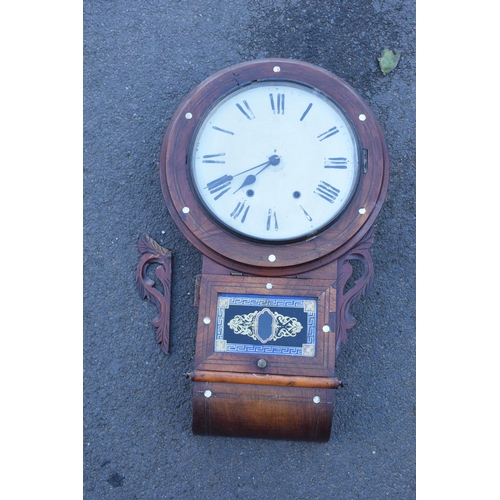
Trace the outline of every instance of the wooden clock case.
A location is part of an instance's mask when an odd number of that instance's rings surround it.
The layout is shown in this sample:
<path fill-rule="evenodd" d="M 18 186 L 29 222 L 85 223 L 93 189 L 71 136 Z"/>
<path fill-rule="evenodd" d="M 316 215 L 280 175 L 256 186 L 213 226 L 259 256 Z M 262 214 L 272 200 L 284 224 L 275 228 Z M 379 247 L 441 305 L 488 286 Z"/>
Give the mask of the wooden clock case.
<path fill-rule="evenodd" d="M 372 226 L 382 207 L 389 181 L 389 157 L 383 132 L 377 119 L 363 98 L 345 82 L 330 72 L 308 63 L 286 59 L 265 59 L 242 63 L 215 73 L 188 94 L 171 118 L 163 140 L 160 161 L 160 178 L 162 190 L 169 212 L 182 233 L 203 255 L 202 273 L 197 280 L 195 303 L 199 308 L 194 370 L 189 374 L 194 383 L 193 416 L 193 432 L 197 434 L 319 441 L 329 440 L 332 419 L 334 390 L 341 384 L 334 376 L 335 359 L 355 321 L 348 308 L 365 293 L 373 278 L 373 266 L 369 251 L 373 238 Z M 256 81 L 284 79 L 314 87 L 333 99 L 344 110 L 356 132 L 363 152 L 360 179 L 350 203 L 335 222 L 312 237 L 292 243 L 265 243 L 240 236 L 224 228 L 210 217 L 197 197 L 190 176 L 190 153 L 197 126 L 207 112 L 220 98 L 236 88 Z M 314 350 L 295 356 L 255 353 L 249 348 L 244 352 L 218 352 L 215 348 L 218 299 L 221 295 L 261 297 L 264 302 L 282 296 L 312 298 L 316 304 Z M 139 248 L 143 256 L 137 271 L 137 282 L 142 295 L 156 303 L 160 313 L 156 323 L 158 340 L 167 353 L 170 277 L 170 253 L 145 236 L 140 241 Z M 164 296 L 154 289 L 154 283 L 146 278 L 145 269 L 153 262 L 160 265 Z M 364 263 L 364 272 L 349 290 L 345 286 L 352 273 L 352 259 Z"/>

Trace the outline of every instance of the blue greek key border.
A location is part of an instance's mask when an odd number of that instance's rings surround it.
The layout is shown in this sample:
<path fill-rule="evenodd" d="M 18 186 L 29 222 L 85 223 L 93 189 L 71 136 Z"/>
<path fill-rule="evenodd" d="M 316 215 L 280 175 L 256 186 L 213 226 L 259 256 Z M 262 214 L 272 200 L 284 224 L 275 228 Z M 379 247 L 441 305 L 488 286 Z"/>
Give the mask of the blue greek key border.
<path fill-rule="evenodd" d="M 317 299 L 313 297 L 269 296 L 227 294 L 218 294 L 215 334 L 214 351 L 218 352 L 252 354 L 267 354 L 287 356 L 301 356 L 314 357 L 316 349 L 317 321 Z M 300 347 L 261 345 L 255 345 L 240 343 L 228 343 L 224 338 L 224 331 L 225 313 L 226 309 L 234 305 L 239 305 L 261 307 L 271 306 L 289 308 L 302 308 L 307 314 L 307 343 Z"/>

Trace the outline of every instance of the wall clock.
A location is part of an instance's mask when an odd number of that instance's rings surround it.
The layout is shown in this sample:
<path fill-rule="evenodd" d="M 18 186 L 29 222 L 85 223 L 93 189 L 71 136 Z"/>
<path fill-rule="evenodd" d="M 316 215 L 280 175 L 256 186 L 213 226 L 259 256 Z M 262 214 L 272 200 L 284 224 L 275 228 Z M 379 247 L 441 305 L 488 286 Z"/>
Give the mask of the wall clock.
<path fill-rule="evenodd" d="M 333 392 L 341 383 L 334 374 L 336 356 L 355 322 L 348 307 L 365 293 L 374 275 L 369 249 L 373 240 L 372 226 L 385 198 L 389 180 L 389 160 L 384 135 L 377 118 L 362 97 L 344 81 L 330 72 L 301 60 L 267 59 L 245 62 L 217 72 L 194 89 L 177 108 L 164 135 L 160 159 L 160 178 L 163 195 L 170 214 L 184 236 L 203 254 L 202 272 L 197 281 L 195 303 L 199 308 L 194 369 L 190 374 L 193 385 L 193 432 L 198 434 L 321 441 L 329 440 L 333 409 Z M 170 253 L 145 235 L 138 243 L 142 256 L 136 275 L 141 294 L 154 302 L 159 310 L 157 337 L 164 350 L 168 351 L 168 323 L 170 292 Z M 163 285 L 163 294 L 155 290 L 154 281 L 146 277 L 146 268 L 153 263 L 159 264 L 156 272 Z M 352 260 L 362 261 L 365 270 L 352 287 L 345 287 L 352 273 Z"/>

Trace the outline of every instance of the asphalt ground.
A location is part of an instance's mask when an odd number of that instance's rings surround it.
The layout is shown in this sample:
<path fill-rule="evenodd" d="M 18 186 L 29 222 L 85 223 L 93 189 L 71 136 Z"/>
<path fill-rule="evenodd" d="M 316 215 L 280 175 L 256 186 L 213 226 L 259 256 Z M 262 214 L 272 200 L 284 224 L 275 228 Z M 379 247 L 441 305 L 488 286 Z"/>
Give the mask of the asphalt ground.
<path fill-rule="evenodd" d="M 85 500 L 182 499 L 412 499 L 416 497 L 415 282 L 415 2 L 398 0 L 348 1 L 238 0 L 174 1 L 90 0 L 83 2 L 84 36 L 84 292 L 83 491 Z M 336 372 L 348 385 L 337 392 L 330 442 L 322 444 L 298 442 L 194 436 L 191 431 L 192 384 L 183 375 L 193 369 L 197 309 L 192 305 L 196 276 L 201 270 L 201 256 L 182 235 L 168 214 L 160 188 L 158 168 L 161 141 L 171 115 L 188 92 L 209 75 L 232 64 L 264 57 L 294 58 L 316 64 L 342 77 L 368 101 L 385 131 L 391 162 L 391 177 L 387 198 L 375 225 L 375 240 L 371 251 L 376 275 L 370 294 L 352 308 L 357 323 L 337 361 Z M 139 256 L 136 241 L 145 233 L 173 253 L 170 355 L 160 352 L 150 320 L 157 314 L 154 305 L 140 299 L 133 280 Z M 377 59 L 385 48 L 402 52 L 399 64 L 390 74 L 382 75 Z"/>

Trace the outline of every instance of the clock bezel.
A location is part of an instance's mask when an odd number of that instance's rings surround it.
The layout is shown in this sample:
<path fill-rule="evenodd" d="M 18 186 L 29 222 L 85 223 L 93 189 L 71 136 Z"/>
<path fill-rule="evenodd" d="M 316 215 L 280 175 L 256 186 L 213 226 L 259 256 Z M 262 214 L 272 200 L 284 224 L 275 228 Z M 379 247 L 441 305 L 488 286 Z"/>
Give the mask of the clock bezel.
<path fill-rule="evenodd" d="M 222 229 L 248 241 L 261 242 L 265 244 L 286 245 L 313 238 L 338 220 L 347 207 L 357 191 L 362 170 L 363 152 L 357 132 L 350 119 L 339 105 L 332 98 L 316 88 L 304 83 L 290 80 L 283 80 L 278 77 L 271 79 L 261 79 L 242 84 L 219 97 L 206 111 L 203 117 L 199 120 L 192 138 L 192 142 L 188 153 L 189 179 L 190 184 L 206 214 L 211 219 Z M 348 200 L 336 214 L 328 221 L 309 233 L 292 238 L 282 239 L 267 239 L 249 235 L 239 231 L 235 228 L 228 225 L 221 221 L 205 202 L 199 193 L 194 179 L 193 164 L 193 156 L 199 131 L 205 120 L 210 114 L 212 110 L 227 98 L 235 91 L 242 91 L 245 87 L 249 87 L 255 84 L 261 84 L 268 85 L 275 84 L 280 85 L 282 82 L 296 84 L 306 87 L 319 94 L 326 100 L 331 101 L 339 113 L 343 115 L 349 126 L 354 137 L 354 147 L 356 150 L 358 161 L 356 177 L 352 185 L 352 191 Z"/>
<path fill-rule="evenodd" d="M 172 218 L 186 238 L 203 254 L 222 265 L 241 272 L 258 275 L 283 276 L 306 272 L 331 262 L 354 247 L 366 233 L 378 215 L 386 195 L 389 178 L 389 158 L 384 136 L 379 122 L 366 102 L 355 90 L 333 73 L 306 62 L 296 60 L 275 58 L 249 61 L 221 70 L 205 80 L 191 91 L 177 108 L 169 123 L 163 139 L 160 160 L 160 178 L 163 195 Z M 191 147 L 200 122 L 215 103 L 236 88 L 261 80 L 289 81 L 317 89 L 335 102 L 348 118 L 358 139 L 360 148 L 367 151 L 366 172 L 361 172 L 356 189 L 349 202 L 338 218 L 311 237 L 292 242 L 283 242 L 255 240 L 231 231 L 212 220 L 191 183 L 190 162 Z"/>

